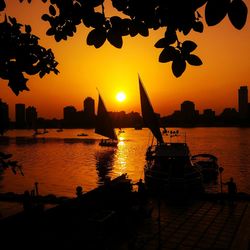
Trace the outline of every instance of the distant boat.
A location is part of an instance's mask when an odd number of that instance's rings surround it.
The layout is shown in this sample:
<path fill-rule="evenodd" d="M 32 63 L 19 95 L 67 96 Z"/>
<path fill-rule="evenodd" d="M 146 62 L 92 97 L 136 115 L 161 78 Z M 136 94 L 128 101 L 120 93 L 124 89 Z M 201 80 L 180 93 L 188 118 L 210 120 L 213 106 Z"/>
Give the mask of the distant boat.
<path fill-rule="evenodd" d="M 144 123 L 151 131 L 157 142 L 149 146 L 146 152 L 146 164 L 144 168 L 145 184 L 151 190 L 158 192 L 164 192 L 174 196 L 180 194 L 195 193 L 203 191 L 202 175 L 200 169 L 191 163 L 191 157 L 188 145 L 184 142 L 164 142 L 161 131 L 158 118 L 154 111 L 147 94 L 139 76 L 139 86 L 140 92 L 141 110 Z"/>
<path fill-rule="evenodd" d="M 63 128 L 61 126 L 55 131 L 59 133 L 62 132 L 63 132 Z"/>
<path fill-rule="evenodd" d="M 109 139 L 102 139 L 100 143 L 98 144 L 101 146 L 107 146 L 116 147 L 118 143 L 118 139 L 110 116 L 100 95 L 99 93 L 98 103 L 98 107 L 96 121 L 95 133 L 106 137 Z"/>
<path fill-rule="evenodd" d="M 120 128 L 119 129 L 118 133 L 120 136 L 121 133 L 125 133 L 125 131 Z"/>
<path fill-rule="evenodd" d="M 82 133 L 78 134 L 76 135 L 78 136 L 88 136 L 88 134 Z"/>
<path fill-rule="evenodd" d="M 44 127 L 43 134 L 50 132 L 45 128 Z"/>
<path fill-rule="evenodd" d="M 34 136 L 44 134 L 44 133 L 39 131 L 38 129 L 34 129 L 33 137 Z"/>
<path fill-rule="evenodd" d="M 142 130 L 142 126 L 141 125 L 137 125 L 133 128 L 136 130 Z"/>

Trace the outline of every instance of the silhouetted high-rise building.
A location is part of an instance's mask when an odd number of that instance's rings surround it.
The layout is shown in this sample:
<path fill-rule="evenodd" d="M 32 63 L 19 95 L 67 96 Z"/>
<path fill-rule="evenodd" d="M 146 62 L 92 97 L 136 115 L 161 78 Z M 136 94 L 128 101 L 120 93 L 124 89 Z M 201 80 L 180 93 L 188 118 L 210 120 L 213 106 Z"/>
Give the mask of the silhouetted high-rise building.
<path fill-rule="evenodd" d="M 247 119 L 248 115 L 248 90 L 247 86 L 241 86 L 238 90 L 238 108 L 240 119 L 244 120 Z"/>
<path fill-rule="evenodd" d="M 87 97 L 86 99 L 85 97 L 84 103 L 83 107 L 84 106 L 83 112 L 84 110 L 85 115 L 92 116 L 92 118 L 95 114 L 95 102 L 93 98 L 89 97 Z"/>
<path fill-rule="evenodd" d="M 25 104 L 16 104 L 15 107 L 15 113 L 16 121 L 15 125 L 16 123 L 16 128 L 25 128 L 26 126 L 25 110 Z"/>
<path fill-rule="evenodd" d="M 190 114 L 194 114 L 195 112 L 195 104 L 193 102 L 189 101 L 184 101 L 181 105 L 181 112 L 183 113 Z"/>
<path fill-rule="evenodd" d="M 8 104 L 4 103 L 0 98 L 0 134 L 3 134 L 6 129 L 8 129 L 9 125 L 9 111 Z"/>
<path fill-rule="evenodd" d="M 37 121 L 37 112 L 35 107 L 31 106 L 30 106 L 26 108 L 26 123 L 28 128 L 36 128 L 37 124 L 36 125 Z"/>
<path fill-rule="evenodd" d="M 90 98 L 92 97 L 87 97 L 84 101 L 84 126 L 87 127 L 94 127 L 95 117 L 95 104 L 94 99 Z"/>
<path fill-rule="evenodd" d="M 194 123 L 196 118 L 198 115 L 198 114 L 195 109 L 195 104 L 193 102 L 189 101 L 184 101 L 181 105 L 181 114 L 183 121 L 183 122 L 188 123 Z"/>
<path fill-rule="evenodd" d="M 64 127 L 75 127 L 75 126 L 77 122 L 77 112 L 75 107 L 73 106 L 68 106 L 64 107 L 63 113 Z"/>

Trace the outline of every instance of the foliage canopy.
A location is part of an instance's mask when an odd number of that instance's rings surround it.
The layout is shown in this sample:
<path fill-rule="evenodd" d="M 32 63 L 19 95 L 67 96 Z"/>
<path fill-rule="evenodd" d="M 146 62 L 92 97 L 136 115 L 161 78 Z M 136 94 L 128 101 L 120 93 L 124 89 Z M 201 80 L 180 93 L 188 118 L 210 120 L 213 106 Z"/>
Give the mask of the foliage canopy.
<path fill-rule="evenodd" d="M 87 38 L 87 44 L 96 48 L 100 48 L 106 41 L 117 48 L 121 48 L 123 44 L 123 36 L 129 36 L 134 37 L 138 35 L 145 37 L 149 36 L 149 30 L 165 29 L 165 34 L 160 40 L 156 42 L 155 47 L 161 49 L 159 57 L 159 62 L 163 63 L 172 62 L 172 72 L 177 77 L 181 76 L 185 70 L 187 63 L 194 66 L 198 66 L 202 64 L 202 60 L 192 52 L 198 47 L 195 42 L 190 40 L 180 41 L 179 36 L 182 32 L 186 37 L 192 30 L 196 32 L 202 33 L 204 26 L 202 17 L 198 10 L 203 6 L 205 9 L 205 21 L 209 26 L 218 25 L 227 15 L 232 25 L 237 29 L 242 29 L 246 22 L 248 10 L 243 0 L 132 0 L 110 0 L 114 9 L 122 15 L 108 17 L 105 15 L 104 0 L 40 0 L 48 5 L 48 11 L 41 16 L 42 20 L 48 22 L 50 26 L 46 33 L 49 36 L 54 36 L 55 40 L 59 42 L 75 35 L 78 25 L 83 25 L 90 29 Z M 5 15 L 5 19 L 0 25 L 0 78 L 10 81 L 7 83 L 17 96 L 20 91 L 28 90 L 26 85 L 27 79 L 24 75 L 30 75 L 37 74 L 41 77 L 51 72 L 58 74 L 57 65 L 53 53 L 50 49 L 46 49 L 39 45 L 39 38 L 31 33 L 31 27 L 28 25 L 22 26 L 15 18 Z M 3 14 L 6 6 L 4 0 L 0 0 L 0 10 Z M 27 0 L 30 4 L 33 0 Z M 21 3 L 25 0 L 19 0 Z"/>

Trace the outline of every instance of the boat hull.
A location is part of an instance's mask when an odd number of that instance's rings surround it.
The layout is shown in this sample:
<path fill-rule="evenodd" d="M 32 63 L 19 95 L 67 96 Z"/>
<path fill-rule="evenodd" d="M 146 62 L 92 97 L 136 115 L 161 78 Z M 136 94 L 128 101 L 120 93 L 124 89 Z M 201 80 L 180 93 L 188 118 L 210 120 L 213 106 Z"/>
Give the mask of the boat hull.
<path fill-rule="evenodd" d="M 192 169 L 186 173 L 182 176 L 178 177 L 172 177 L 170 176 L 166 173 L 160 173 L 150 169 L 145 168 L 144 171 L 144 175 L 145 183 L 148 189 L 149 190 L 153 192 L 158 192 L 166 194 L 174 194 L 172 195 L 181 194 L 199 194 L 203 192 L 204 191 L 202 175 L 201 174 L 196 168 Z"/>

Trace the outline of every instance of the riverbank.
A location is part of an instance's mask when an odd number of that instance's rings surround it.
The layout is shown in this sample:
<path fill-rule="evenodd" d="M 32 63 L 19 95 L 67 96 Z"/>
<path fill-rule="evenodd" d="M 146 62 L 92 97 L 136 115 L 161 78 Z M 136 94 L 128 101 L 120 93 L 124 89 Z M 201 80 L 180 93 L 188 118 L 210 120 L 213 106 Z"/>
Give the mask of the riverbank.
<path fill-rule="evenodd" d="M 56 249 L 80 249 L 95 250 L 104 249 L 111 250 L 140 249 L 235 249 L 247 250 L 250 238 L 249 229 L 250 207 L 249 195 L 240 193 L 233 207 L 227 203 L 227 195 L 207 194 L 198 197 L 174 200 L 160 199 L 150 196 L 147 203 L 141 204 L 137 193 L 131 191 L 131 181 L 122 175 L 106 185 L 95 189 L 78 198 L 70 199 L 57 206 L 45 210 L 37 209 L 30 213 L 23 212 L 0 221 L 0 229 L 4 245 L 11 249 L 15 247 L 30 249 L 46 249 L 54 247 Z"/>

